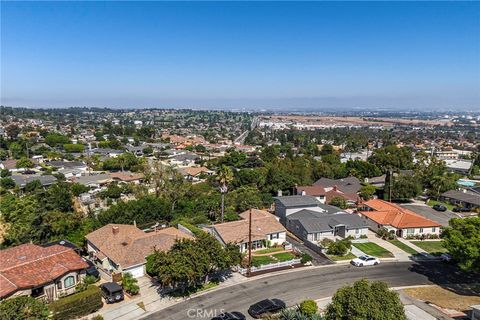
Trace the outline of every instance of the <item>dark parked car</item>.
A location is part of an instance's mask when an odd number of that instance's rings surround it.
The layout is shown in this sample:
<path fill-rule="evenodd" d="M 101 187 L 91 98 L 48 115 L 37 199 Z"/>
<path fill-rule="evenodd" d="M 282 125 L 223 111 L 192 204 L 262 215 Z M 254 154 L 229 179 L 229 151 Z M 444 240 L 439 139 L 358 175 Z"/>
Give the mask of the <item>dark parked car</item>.
<path fill-rule="evenodd" d="M 462 207 L 455 207 L 453 210 L 453 212 L 470 212 L 470 209 Z"/>
<path fill-rule="evenodd" d="M 275 313 L 280 311 L 286 307 L 285 303 L 281 300 L 277 299 L 265 299 L 250 306 L 249 310 L 248 308 L 248 313 L 254 318 L 260 318 L 260 317 Z"/>
<path fill-rule="evenodd" d="M 124 299 L 123 289 L 122 286 L 121 286 L 116 283 L 112 282 L 101 284 L 100 287 L 102 291 L 102 295 L 107 303 L 112 303 L 120 301 Z"/>
<path fill-rule="evenodd" d="M 226 312 L 219 315 L 211 319 L 212 320 L 245 320 L 246 318 L 242 313 L 235 311 L 231 312 Z"/>
<path fill-rule="evenodd" d="M 434 205 L 432 208 L 437 211 L 441 211 L 443 212 L 447 210 L 447 208 L 443 205 L 442 205 L 436 204 L 438 205 Z"/>
<path fill-rule="evenodd" d="M 86 270 L 86 274 L 92 276 L 93 276 L 98 279 L 100 278 L 100 274 L 98 270 L 94 264 L 91 261 L 87 260 L 86 261 L 89 266 Z"/>

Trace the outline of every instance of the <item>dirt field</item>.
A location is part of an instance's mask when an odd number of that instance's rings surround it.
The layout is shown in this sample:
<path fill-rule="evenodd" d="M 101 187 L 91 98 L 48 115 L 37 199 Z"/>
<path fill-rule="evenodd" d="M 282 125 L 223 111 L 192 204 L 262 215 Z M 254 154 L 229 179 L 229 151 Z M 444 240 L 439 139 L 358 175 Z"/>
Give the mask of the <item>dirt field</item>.
<path fill-rule="evenodd" d="M 308 124 L 333 124 L 335 123 L 341 125 L 362 125 L 366 126 L 383 125 L 408 125 L 429 126 L 444 125 L 451 126 L 453 123 L 449 121 L 427 120 L 410 119 L 392 118 L 377 118 L 371 117 L 367 118 L 361 117 L 349 117 L 327 116 L 307 116 L 285 115 L 273 115 L 271 116 L 264 116 L 261 118 L 273 121 L 290 121 Z"/>
<path fill-rule="evenodd" d="M 471 308 L 469 306 L 480 304 L 480 296 L 476 295 L 467 296 L 465 295 L 460 295 L 448 290 L 442 288 L 438 286 L 428 286 L 430 287 L 425 287 L 406 289 L 403 290 L 406 294 L 423 301 L 432 303 L 442 308 L 447 309 L 452 309 L 460 311 L 464 311 Z"/>

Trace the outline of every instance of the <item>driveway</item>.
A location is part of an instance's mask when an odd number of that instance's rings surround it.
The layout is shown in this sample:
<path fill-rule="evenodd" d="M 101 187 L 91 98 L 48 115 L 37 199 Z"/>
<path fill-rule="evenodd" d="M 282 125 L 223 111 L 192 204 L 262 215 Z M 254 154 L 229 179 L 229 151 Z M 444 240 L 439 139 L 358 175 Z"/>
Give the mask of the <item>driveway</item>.
<path fill-rule="evenodd" d="M 312 264 L 315 265 L 325 265 L 332 264 L 334 263 L 324 256 L 319 254 L 307 247 L 302 243 L 293 238 L 288 235 L 287 236 L 287 241 L 300 251 L 309 254 L 312 258 Z"/>
<path fill-rule="evenodd" d="M 434 221 L 444 226 L 448 226 L 448 221 L 453 218 L 457 218 L 456 214 L 449 210 L 442 212 L 437 211 L 425 204 L 415 203 L 410 204 L 401 204 L 401 206 L 429 219 Z"/>

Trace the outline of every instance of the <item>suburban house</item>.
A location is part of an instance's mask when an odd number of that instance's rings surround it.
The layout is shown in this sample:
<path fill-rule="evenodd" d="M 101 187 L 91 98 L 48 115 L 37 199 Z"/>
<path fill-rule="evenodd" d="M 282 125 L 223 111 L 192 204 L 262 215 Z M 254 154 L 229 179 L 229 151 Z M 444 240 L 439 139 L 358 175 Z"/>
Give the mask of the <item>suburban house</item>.
<path fill-rule="evenodd" d="M 17 175 L 15 174 L 9 177 L 14 180 L 15 184 L 21 189 L 25 188 L 27 184 L 38 180 L 42 186 L 42 187 L 46 187 L 51 185 L 57 182 L 57 178 L 55 176 L 51 175 L 41 175 L 37 174 L 27 175 Z"/>
<path fill-rule="evenodd" d="M 294 195 L 292 196 L 280 196 L 275 198 L 275 215 L 280 218 L 280 220 L 284 225 L 286 222 L 286 217 L 298 211 L 305 209 L 309 209 L 313 211 L 323 212 L 323 211 L 319 206 L 321 203 L 316 197 L 307 195 Z"/>
<path fill-rule="evenodd" d="M 252 217 L 251 230 L 252 250 L 255 250 L 267 247 L 270 245 L 280 245 L 286 242 L 286 228 L 279 222 L 275 216 L 264 210 L 252 209 L 251 211 Z M 222 244 L 233 243 L 237 244 L 242 252 L 248 251 L 249 235 L 249 219 L 250 211 L 248 210 L 240 214 L 241 219 L 237 221 L 222 223 L 206 227 L 207 231 L 215 236 Z"/>
<path fill-rule="evenodd" d="M 463 189 L 461 190 L 450 190 L 442 194 L 441 197 L 444 200 L 460 207 L 464 207 L 470 209 L 480 208 L 480 193 L 473 190 Z"/>
<path fill-rule="evenodd" d="M 112 181 L 113 180 L 110 176 L 109 174 L 100 173 L 98 174 L 94 174 L 84 175 L 80 177 L 72 177 L 71 181 L 75 183 L 81 184 L 92 188 L 99 188 L 102 186 L 106 185 Z"/>
<path fill-rule="evenodd" d="M 198 167 L 191 167 L 179 168 L 178 172 L 184 176 L 186 180 L 194 182 L 201 181 L 201 177 L 204 176 L 208 176 L 213 174 L 214 172 L 205 167 L 202 166 Z"/>
<path fill-rule="evenodd" d="M 105 271 L 110 275 L 114 273 L 131 273 L 133 277 L 137 278 L 145 275 L 145 271 L 146 257 L 156 250 L 161 251 L 168 251 L 177 239 L 184 239 L 193 238 L 191 235 L 172 227 L 167 228 L 151 232 L 145 232 L 133 225 L 117 224 L 109 224 L 86 235 L 87 243 L 87 250 L 89 254 L 99 266 L 101 270 Z"/>
<path fill-rule="evenodd" d="M 355 177 L 351 176 L 343 179 L 336 179 L 322 178 L 316 181 L 313 186 L 317 189 L 323 188 L 324 190 L 325 203 L 330 203 L 333 198 L 338 197 L 345 199 L 348 205 L 352 207 L 355 206 L 359 199 L 358 193 L 361 187 L 360 181 Z M 306 194 L 309 195 L 308 190 L 305 190 Z"/>
<path fill-rule="evenodd" d="M 363 235 L 367 235 L 368 231 L 368 224 L 359 215 L 340 212 L 332 213 L 333 210 L 321 212 L 305 209 L 289 215 L 286 219 L 286 223 L 287 229 L 303 240 L 314 242 L 320 241 L 325 238 L 333 239 L 337 237 L 345 238 L 351 236 L 354 238 L 359 238 Z"/>
<path fill-rule="evenodd" d="M 356 204 L 359 199 L 358 195 L 356 193 L 348 194 L 350 193 L 345 193 L 338 189 L 338 188 L 335 184 L 332 188 L 328 187 L 326 188 L 319 185 L 314 185 L 312 186 L 298 186 L 295 188 L 297 194 L 304 195 L 308 195 L 316 197 L 321 203 L 327 203 L 327 204 L 331 202 L 333 198 L 338 197 L 345 199 L 348 205 L 352 207 L 356 205 Z"/>
<path fill-rule="evenodd" d="M 114 172 L 110 173 L 109 174 L 113 181 L 128 183 L 140 184 L 144 179 L 144 175 L 141 173 L 135 173 L 128 171 L 123 171 L 118 172 Z"/>
<path fill-rule="evenodd" d="M 60 245 L 52 245 L 47 247 L 43 247 L 33 244 L 24 244 L 19 246 L 6 249 L 0 251 L 0 299 L 22 295 L 29 295 L 33 297 L 45 299 L 48 301 L 56 300 L 60 297 L 74 293 L 76 286 L 85 275 L 85 270 L 89 266 L 73 249 Z"/>
<path fill-rule="evenodd" d="M 399 237 L 405 238 L 409 236 L 426 235 L 431 234 L 440 235 L 440 224 L 415 213 L 398 205 L 379 199 L 373 199 L 364 203 L 360 209 L 360 213 L 368 224 L 369 228 L 376 232 L 383 227 L 387 229 L 390 232 L 394 233 Z"/>

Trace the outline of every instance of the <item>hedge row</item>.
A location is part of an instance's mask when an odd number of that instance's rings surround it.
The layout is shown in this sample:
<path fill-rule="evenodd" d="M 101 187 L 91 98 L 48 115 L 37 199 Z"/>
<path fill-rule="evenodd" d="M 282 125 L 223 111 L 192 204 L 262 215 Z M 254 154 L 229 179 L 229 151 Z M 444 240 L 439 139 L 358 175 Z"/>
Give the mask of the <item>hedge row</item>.
<path fill-rule="evenodd" d="M 92 285 L 84 291 L 60 299 L 49 304 L 49 308 L 52 313 L 52 318 L 55 320 L 67 320 L 87 315 L 100 309 L 103 305 L 101 291 L 99 287 Z"/>

